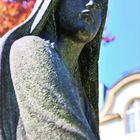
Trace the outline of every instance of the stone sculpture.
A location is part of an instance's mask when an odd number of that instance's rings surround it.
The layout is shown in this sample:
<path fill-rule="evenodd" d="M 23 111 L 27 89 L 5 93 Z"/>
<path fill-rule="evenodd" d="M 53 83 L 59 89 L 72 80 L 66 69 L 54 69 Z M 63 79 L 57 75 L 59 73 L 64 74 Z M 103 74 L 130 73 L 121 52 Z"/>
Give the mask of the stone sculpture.
<path fill-rule="evenodd" d="M 98 80 L 97 75 L 99 47 L 106 14 L 107 5 L 107 1 L 97 0 L 37 0 L 33 11 L 27 20 L 6 34 L 1 40 L 0 44 L 1 48 L 0 52 L 1 56 L 0 63 L 0 125 L 0 140 L 70 140 L 99 140 L 98 127 L 98 111 L 97 107 L 98 101 Z"/>

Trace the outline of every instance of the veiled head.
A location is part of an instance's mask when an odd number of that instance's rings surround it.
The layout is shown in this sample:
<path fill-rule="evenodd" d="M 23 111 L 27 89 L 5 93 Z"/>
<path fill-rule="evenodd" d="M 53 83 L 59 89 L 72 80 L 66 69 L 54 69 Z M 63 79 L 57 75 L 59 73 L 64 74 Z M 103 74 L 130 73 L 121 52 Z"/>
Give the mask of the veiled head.
<path fill-rule="evenodd" d="M 101 16 L 100 9 L 97 9 L 94 0 L 43 0 L 45 1 L 42 0 L 42 5 L 41 2 L 37 0 L 36 4 L 39 8 L 39 4 L 41 4 L 40 10 L 38 12 L 32 24 L 31 29 L 31 33 L 38 32 L 37 34 L 42 31 L 45 25 L 46 27 L 46 32 L 49 31 L 50 33 L 50 28 L 59 34 L 63 34 L 72 38 L 73 40 L 81 42 L 88 42 L 92 40 L 95 36 L 99 29 L 101 22 Z"/>
<path fill-rule="evenodd" d="M 0 126 L 0 131 L 5 129 L 10 128 L 6 133 L 9 137 L 11 134 L 11 132 L 16 132 L 17 126 L 12 124 L 12 122 L 18 123 L 19 116 L 18 111 L 18 104 L 16 103 L 16 98 L 12 80 L 11 77 L 11 72 L 9 64 L 10 64 L 9 60 L 10 52 L 11 47 L 14 41 L 24 36 L 33 35 L 39 36 L 43 32 L 47 32 L 57 36 L 60 32 L 64 30 L 67 35 L 73 35 L 73 39 L 75 39 L 83 42 L 86 40 L 88 41 L 93 40 L 86 44 L 80 55 L 77 67 L 80 68 L 80 76 L 88 98 L 90 103 L 93 104 L 93 108 L 97 109 L 94 104 L 97 100 L 97 90 L 95 90 L 97 87 L 97 70 L 98 62 L 99 46 L 103 29 L 107 9 L 107 5 L 104 1 L 103 5 L 102 16 L 103 20 L 102 25 L 96 37 L 95 36 L 99 28 L 101 20 L 100 13 L 99 9 L 94 10 L 93 6 L 85 7 L 89 0 L 36 0 L 35 6 L 31 14 L 26 21 L 21 24 L 10 31 L 3 36 L 0 41 L 0 70 L 1 68 L 0 75 L 1 78 L 0 83 L 0 87 L 2 100 L 0 110 L 5 110 L 2 118 L 9 118 L 3 122 Z M 85 9 L 87 9 L 87 13 L 86 10 L 82 15 L 81 12 Z M 96 111 L 96 116 L 97 115 L 98 111 Z M 9 100 L 15 100 L 14 102 Z M 98 1 L 103 1 L 101 0 L 95 0 Z M 92 15 L 94 17 L 91 19 Z M 106 1 L 108 0 L 103 0 Z"/>
<path fill-rule="evenodd" d="M 95 36 L 97 32 L 99 29 L 101 22 L 101 14 L 99 10 L 100 9 L 96 9 L 96 3 L 92 0 L 61 0 L 58 5 L 56 12 L 56 24 L 57 22 L 59 32 L 69 36 L 70 37 L 74 40 L 81 42 L 88 42 L 92 40 Z"/>

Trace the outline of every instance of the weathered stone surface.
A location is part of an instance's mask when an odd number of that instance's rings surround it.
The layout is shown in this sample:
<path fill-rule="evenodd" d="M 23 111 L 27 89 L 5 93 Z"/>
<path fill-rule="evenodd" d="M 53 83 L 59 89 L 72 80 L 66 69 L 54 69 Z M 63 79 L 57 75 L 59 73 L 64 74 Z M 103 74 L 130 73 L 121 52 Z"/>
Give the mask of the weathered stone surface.
<path fill-rule="evenodd" d="M 86 119 L 82 108 L 80 104 L 79 98 L 76 90 L 71 82 L 69 75 L 62 61 L 55 50 L 49 45 L 44 47 L 45 41 L 38 37 L 32 36 L 28 36 L 20 39 L 15 42 L 12 46 L 10 57 L 10 61 L 11 73 L 14 86 L 20 110 L 20 115 L 22 119 L 26 133 L 27 137 L 33 140 L 37 139 L 46 140 L 46 139 L 51 140 L 51 139 L 58 140 L 62 139 L 67 140 L 75 140 L 79 139 L 88 140 L 96 140 L 96 139 Z"/>

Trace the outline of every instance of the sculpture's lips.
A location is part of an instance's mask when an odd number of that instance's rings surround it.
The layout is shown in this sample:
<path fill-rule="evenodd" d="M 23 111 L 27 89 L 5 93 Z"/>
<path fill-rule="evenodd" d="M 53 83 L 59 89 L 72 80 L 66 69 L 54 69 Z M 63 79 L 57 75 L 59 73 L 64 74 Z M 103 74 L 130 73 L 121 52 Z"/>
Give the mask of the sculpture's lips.
<path fill-rule="evenodd" d="M 81 11 L 81 14 L 90 13 L 90 10 L 89 9 L 85 9 Z"/>
<path fill-rule="evenodd" d="M 85 9 L 81 11 L 81 13 L 79 14 L 84 15 L 92 15 L 94 7 L 94 3 L 93 0 L 89 0 L 89 2 L 85 5 Z"/>
<path fill-rule="evenodd" d="M 81 16 L 79 17 L 85 18 L 87 21 L 87 19 L 92 21 L 94 17 L 94 15 L 93 17 L 94 12 L 88 9 L 85 9 L 81 11 L 79 15 Z"/>
<path fill-rule="evenodd" d="M 80 14 L 81 16 L 85 16 L 83 15 L 87 16 L 91 16 L 91 11 L 89 9 L 85 9 L 81 11 Z"/>

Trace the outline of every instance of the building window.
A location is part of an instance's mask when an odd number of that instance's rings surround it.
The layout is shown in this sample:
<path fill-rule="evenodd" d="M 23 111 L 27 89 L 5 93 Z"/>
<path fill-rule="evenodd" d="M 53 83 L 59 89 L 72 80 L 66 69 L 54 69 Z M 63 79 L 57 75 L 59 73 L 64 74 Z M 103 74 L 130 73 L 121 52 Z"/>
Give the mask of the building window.
<path fill-rule="evenodd" d="M 140 131 L 140 100 L 136 99 L 138 100 L 135 100 L 132 102 L 131 103 L 128 107 L 128 108 L 126 112 L 126 119 L 125 117 L 126 125 L 126 133 L 130 133 Z"/>

